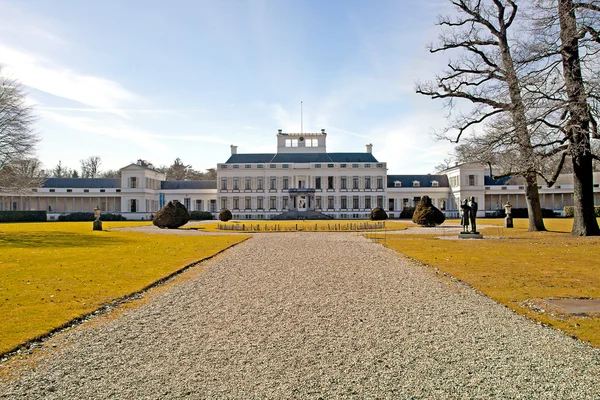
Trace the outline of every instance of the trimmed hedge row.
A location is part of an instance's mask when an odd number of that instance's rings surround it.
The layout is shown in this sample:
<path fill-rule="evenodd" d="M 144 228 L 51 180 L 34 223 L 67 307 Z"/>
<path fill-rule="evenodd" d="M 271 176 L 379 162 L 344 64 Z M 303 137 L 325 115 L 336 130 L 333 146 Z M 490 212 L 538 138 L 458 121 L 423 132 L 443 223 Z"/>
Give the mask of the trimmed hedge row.
<path fill-rule="evenodd" d="M 572 206 L 565 206 L 564 209 L 564 216 L 567 217 L 574 217 L 574 207 Z M 600 217 L 600 206 L 595 206 L 594 209 L 594 213 L 596 217 Z"/>
<path fill-rule="evenodd" d="M 528 212 L 527 208 L 512 208 L 511 212 L 512 218 L 528 218 Z M 507 215 L 504 210 L 494 210 L 496 211 L 486 213 L 486 218 L 503 218 Z M 553 210 L 549 209 L 542 208 L 542 218 L 552 218 L 557 217 Z"/>
<path fill-rule="evenodd" d="M 58 216 L 58 221 L 68 221 L 72 222 L 75 221 L 95 221 L 94 212 L 75 212 L 68 214 L 62 214 Z M 127 219 L 119 214 L 105 213 L 100 215 L 100 221 L 123 221 Z"/>
<path fill-rule="evenodd" d="M 211 220 L 214 218 L 213 217 L 212 213 L 205 211 L 193 211 L 191 212 L 190 213 L 190 219 L 193 220 Z"/>
<path fill-rule="evenodd" d="M 47 215 L 46 211 L 0 211 L 0 222 L 47 222 Z"/>

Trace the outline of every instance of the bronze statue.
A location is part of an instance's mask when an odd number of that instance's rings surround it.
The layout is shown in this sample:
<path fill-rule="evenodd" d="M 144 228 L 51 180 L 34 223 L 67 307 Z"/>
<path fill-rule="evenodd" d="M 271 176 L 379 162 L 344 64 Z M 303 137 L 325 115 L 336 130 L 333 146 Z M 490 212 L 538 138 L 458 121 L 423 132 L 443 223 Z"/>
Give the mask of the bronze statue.
<path fill-rule="evenodd" d="M 465 199 L 460 206 L 461 224 L 463 228 L 463 233 L 468 233 L 469 231 L 470 208 L 468 204 L 468 199 Z"/>
<path fill-rule="evenodd" d="M 469 214 L 471 229 L 471 233 L 477 233 L 476 226 L 476 219 L 478 207 L 478 205 L 473 196 L 472 195 L 469 199 L 468 206 L 470 207 Z"/>

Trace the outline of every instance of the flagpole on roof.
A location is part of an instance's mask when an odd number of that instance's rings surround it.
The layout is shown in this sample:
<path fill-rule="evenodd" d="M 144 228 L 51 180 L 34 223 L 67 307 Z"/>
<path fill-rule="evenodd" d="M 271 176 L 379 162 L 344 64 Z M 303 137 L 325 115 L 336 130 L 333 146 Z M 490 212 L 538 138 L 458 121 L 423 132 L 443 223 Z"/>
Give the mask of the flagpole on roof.
<path fill-rule="evenodd" d="M 301 134 L 303 134 L 303 103 L 301 100 Z"/>

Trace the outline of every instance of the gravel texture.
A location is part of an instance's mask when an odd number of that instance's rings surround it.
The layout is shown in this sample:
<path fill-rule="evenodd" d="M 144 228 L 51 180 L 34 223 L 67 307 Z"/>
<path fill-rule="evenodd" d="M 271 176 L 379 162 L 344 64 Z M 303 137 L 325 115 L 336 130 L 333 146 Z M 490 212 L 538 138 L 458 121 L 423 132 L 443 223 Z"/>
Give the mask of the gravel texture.
<path fill-rule="evenodd" d="M 520 316 L 459 283 L 446 279 L 354 233 L 284 233 L 257 235 L 207 263 L 204 271 L 152 297 L 145 304 L 125 311 L 119 318 L 88 325 L 60 335 L 66 344 L 46 353 L 30 368 L 0 385 L 0 398 L 76 399 L 81 398 L 163 399 L 168 398 L 306 399 L 329 398 L 383 399 L 424 398 L 448 399 L 463 398 L 584 399 L 600 398 L 600 353 L 586 344 Z"/>

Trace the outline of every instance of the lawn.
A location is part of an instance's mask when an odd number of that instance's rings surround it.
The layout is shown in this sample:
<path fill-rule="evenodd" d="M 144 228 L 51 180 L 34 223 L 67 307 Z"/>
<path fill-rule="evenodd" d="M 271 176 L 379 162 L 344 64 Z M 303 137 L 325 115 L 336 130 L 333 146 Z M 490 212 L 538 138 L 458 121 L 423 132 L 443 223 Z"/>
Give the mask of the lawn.
<path fill-rule="evenodd" d="M 480 225 L 494 225 L 494 227 L 479 229 L 488 240 L 444 240 L 429 234 L 387 235 L 385 245 L 412 258 L 437 268 L 441 271 L 465 282 L 495 300 L 526 316 L 555 327 L 600 347 L 600 316 L 578 316 L 566 315 L 546 307 L 543 298 L 600 298 L 600 237 L 575 237 L 570 235 L 573 219 L 549 219 L 545 221 L 548 232 L 527 232 L 527 220 L 515 220 L 515 229 L 502 228 L 502 220 L 478 220 Z M 538 308 L 532 308 L 530 304 L 538 304 Z"/>
<path fill-rule="evenodd" d="M 340 231 L 403 230 L 414 224 L 406 221 L 389 221 L 351 220 L 310 220 L 304 221 L 250 220 L 233 220 L 226 222 L 209 222 L 190 226 L 189 229 L 195 229 L 207 232 L 224 232 L 218 227 L 221 226 L 230 230 L 254 232 L 316 231 L 331 232 Z M 379 224 L 383 225 L 383 228 L 375 228 Z"/>
<path fill-rule="evenodd" d="M 91 312 L 116 299 L 137 291 L 178 270 L 189 264 L 210 256 L 249 237 L 242 235 L 200 236 L 159 235 L 130 232 L 107 231 L 114 227 L 141 225 L 149 225 L 149 222 L 103 222 L 104 231 L 92 231 L 92 222 L 12 223 L 0 224 L 0 322 L 0 355 L 18 345 L 50 331 L 73 319 Z"/>

